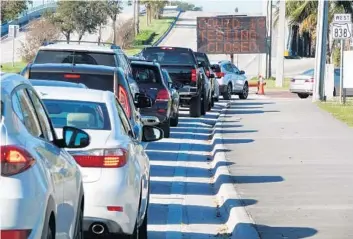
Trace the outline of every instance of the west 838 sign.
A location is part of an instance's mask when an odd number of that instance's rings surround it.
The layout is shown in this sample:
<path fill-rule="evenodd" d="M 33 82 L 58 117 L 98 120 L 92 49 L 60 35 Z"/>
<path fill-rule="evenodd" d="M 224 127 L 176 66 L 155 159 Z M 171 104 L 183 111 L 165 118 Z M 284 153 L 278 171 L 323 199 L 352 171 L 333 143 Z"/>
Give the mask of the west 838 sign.
<path fill-rule="evenodd" d="M 332 26 L 332 34 L 334 39 L 350 39 L 352 36 L 352 24 L 350 23 L 333 23 Z"/>

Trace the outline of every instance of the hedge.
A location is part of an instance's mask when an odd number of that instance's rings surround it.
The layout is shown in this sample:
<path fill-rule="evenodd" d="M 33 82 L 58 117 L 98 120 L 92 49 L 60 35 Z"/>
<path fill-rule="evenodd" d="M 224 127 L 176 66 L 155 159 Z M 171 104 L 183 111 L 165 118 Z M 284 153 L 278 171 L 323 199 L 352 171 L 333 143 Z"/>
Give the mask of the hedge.
<path fill-rule="evenodd" d="M 154 31 L 148 30 L 143 30 L 136 36 L 134 41 L 134 45 L 146 45 L 150 44 L 150 43 L 153 39 L 155 35 L 156 35 Z"/>

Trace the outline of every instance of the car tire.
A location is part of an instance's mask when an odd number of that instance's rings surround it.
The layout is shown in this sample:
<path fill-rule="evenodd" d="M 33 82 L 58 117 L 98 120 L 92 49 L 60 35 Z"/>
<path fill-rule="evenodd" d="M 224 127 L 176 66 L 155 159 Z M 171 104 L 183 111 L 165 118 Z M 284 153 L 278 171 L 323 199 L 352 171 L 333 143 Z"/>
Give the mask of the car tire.
<path fill-rule="evenodd" d="M 77 220 L 76 221 L 76 229 L 74 239 L 82 239 L 84 238 L 83 225 L 83 212 L 82 208 L 78 209 L 80 210 L 78 216 Z"/>
<path fill-rule="evenodd" d="M 173 116 L 170 120 L 170 126 L 175 127 L 178 125 L 179 117 L 179 109 L 177 113 L 175 113 L 174 118 Z"/>
<path fill-rule="evenodd" d="M 309 97 L 309 94 L 302 93 L 298 93 L 298 97 L 302 99 L 305 99 Z"/>
<path fill-rule="evenodd" d="M 203 95 L 202 99 L 203 97 L 201 104 L 201 115 L 205 115 L 208 110 L 209 106 L 209 101 L 207 97 L 206 98 L 206 93 L 207 92 L 203 91 Z"/>
<path fill-rule="evenodd" d="M 213 96 L 213 93 L 211 96 L 211 108 L 214 107 L 215 99 Z"/>
<path fill-rule="evenodd" d="M 214 102 L 219 102 L 219 96 L 215 97 L 214 98 Z"/>
<path fill-rule="evenodd" d="M 200 117 L 201 115 L 201 95 L 197 95 L 199 96 L 192 97 L 190 101 L 190 109 L 189 113 L 190 117 Z"/>
<path fill-rule="evenodd" d="M 160 123 L 160 127 L 164 132 L 164 138 L 169 138 L 170 136 L 170 118 L 167 119 L 169 120 L 167 120 L 161 124 Z"/>
<path fill-rule="evenodd" d="M 248 98 L 249 88 L 247 83 L 245 83 L 243 87 L 243 90 L 241 94 L 239 94 L 239 98 L 243 100 L 247 99 Z"/>
<path fill-rule="evenodd" d="M 138 233 L 139 234 L 138 238 L 141 239 L 148 239 L 148 232 L 147 228 L 148 222 L 148 214 L 149 202 L 150 192 L 150 188 L 149 186 L 147 197 L 147 202 L 146 213 L 143 221 L 139 228 Z"/>
<path fill-rule="evenodd" d="M 231 99 L 232 91 L 232 86 L 230 82 L 227 86 L 226 90 L 227 91 L 223 92 L 222 96 L 223 95 L 224 100 L 229 100 Z"/>

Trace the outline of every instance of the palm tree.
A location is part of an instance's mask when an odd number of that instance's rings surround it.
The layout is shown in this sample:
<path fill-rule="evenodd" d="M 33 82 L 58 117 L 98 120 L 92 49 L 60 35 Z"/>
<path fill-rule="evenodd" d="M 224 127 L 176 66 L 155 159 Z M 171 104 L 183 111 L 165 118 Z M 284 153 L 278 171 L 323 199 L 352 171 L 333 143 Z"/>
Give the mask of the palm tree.
<path fill-rule="evenodd" d="M 306 32 L 310 34 L 312 43 L 311 45 L 315 50 L 316 38 L 317 17 L 318 7 L 318 1 L 303 0 L 299 1 L 286 1 L 286 16 L 290 24 L 298 24 L 300 34 L 306 33 Z M 329 22 L 333 22 L 332 21 L 334 14 L 339 13 L 353 13 L 353 1 L 330 1 L 329 10 Z M 334 46 L 334 42 L 330 43 L 329 32 L 328 30 L 327 35 L 328 39 L 327 44 L 327 54 L 328 58 L 327 61 L 331 63 L 332 47 Z M 274 14 L 274 24 L 276 25 L 278 21 L 279 9 L 277 8 Z"/>

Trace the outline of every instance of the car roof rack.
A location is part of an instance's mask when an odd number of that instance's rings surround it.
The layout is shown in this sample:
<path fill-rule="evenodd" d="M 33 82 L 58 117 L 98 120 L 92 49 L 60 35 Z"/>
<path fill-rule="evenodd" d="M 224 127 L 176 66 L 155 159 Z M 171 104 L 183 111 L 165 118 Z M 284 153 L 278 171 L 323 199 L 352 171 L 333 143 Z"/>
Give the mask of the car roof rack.
<path fill-rule="evenodd" d="M 72 41 L 70 40 L 69 42 L 65 40 L 54 40 L 50 41 L 44 41 L 42 45 L 42 46 L 53 45 L 51 44 L 62 43 L 69 43 L 67 44 L 74 43 L 80 43 L 78 44 L 84 43 L 97 44 L 98 46 L 102 45 L 103 46 L 110 46 L 110 49 L 121 49 L 121 47 L 113 43 L 107 42 L 89 41 Z"/>

